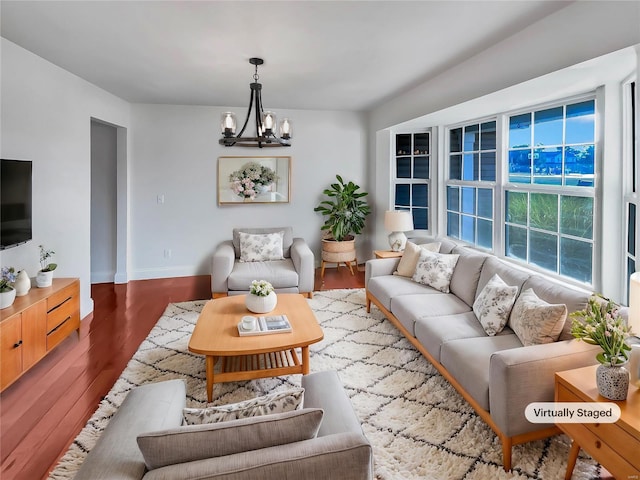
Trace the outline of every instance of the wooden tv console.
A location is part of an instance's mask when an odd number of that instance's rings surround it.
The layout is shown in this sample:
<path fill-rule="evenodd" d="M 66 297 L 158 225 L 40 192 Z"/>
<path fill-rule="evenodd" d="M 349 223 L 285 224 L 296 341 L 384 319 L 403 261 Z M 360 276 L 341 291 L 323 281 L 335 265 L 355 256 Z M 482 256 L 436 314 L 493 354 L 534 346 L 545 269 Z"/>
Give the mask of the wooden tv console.
<path fill-rule="evenodd" d="M 5 389 L 36 364 L 69 335 L 74 331 L 80 332 L 80 283 L 78 278 L 58 278 L 53 280 L 52 286 L 44 288 L 32 288 L 27 295 L 16 298 L 12 305 L 0 311 L 0 392 Z"/>

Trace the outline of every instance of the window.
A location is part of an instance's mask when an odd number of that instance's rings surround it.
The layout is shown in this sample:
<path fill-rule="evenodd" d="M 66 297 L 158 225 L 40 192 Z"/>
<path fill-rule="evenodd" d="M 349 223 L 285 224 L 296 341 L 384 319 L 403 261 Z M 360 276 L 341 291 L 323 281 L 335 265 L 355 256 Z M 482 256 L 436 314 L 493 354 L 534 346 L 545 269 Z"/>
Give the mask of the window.
<path fill-rule="evenodd" d="M 493 202 L 496 177 L 496 121 L 492 120 L 482 123 L 475 123 L 449 129 L 448 161 L 449 170 L 446 195 L 447 214 L 446 219 L 448 236 L 491 250 L 493 249 L 494 209 Z"/>
<path fill-rule="evenodd" d="M 394 209 L 411 211 L 415 230 L 429 230 L 429 202 L 431 149 L 429 132 L 422 133 L 396 134 L 396 144 L 394 194 Z"/>
<path fill-rule="evenodd" d="M 505 188 L 505 256 L 517 259 L 546 270 L 589 284 L 593 282 L 594 236 L 593 228 L 594 214 L 595 143 L 595 99 L 583 101 L 510 116 L 508 120 L 508 180 L 511 184 Z"/>
<path fill-rule="evenodd" d="M 623 85 L 623 100 L 625 105 L 623 122 L 624 134 L 624 152 L 625 172 L 628 172 L 628 183 L 625 197 L 626 233 L 624 280 L 626 287 L 626 296 L 628 301 L 630 275 L 638 269 L 638 258 L 636 253 L 638 224 L 637 223 L 637 211 L 639 202 L 637 195 L 637 184 L 638 172 L 637 165 L 638 135 L 636 121 L 637 108 L 636 103 L 636 82 L 632 81 Z"/>

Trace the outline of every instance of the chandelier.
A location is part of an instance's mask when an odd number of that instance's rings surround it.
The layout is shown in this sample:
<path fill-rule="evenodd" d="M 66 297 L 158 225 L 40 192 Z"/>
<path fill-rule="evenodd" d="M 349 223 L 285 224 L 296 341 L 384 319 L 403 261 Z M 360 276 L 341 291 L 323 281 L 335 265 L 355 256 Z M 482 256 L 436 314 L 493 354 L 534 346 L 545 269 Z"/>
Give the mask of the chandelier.
<path fill-rule="evenodd" d="M 275 131 L 277 122 L 276 115 L 272 112 L 263 110 L 261 94 L 262 84 L 258 82 L 259 77 L 257 71 L 259 66 L 265 62 L 260 58 L 250 58 L 249 63 L 255 66 L 254 82 L 250 83 L 251 94 L 247 116 L 240 132 L 236 136 L 236 115 L 232 112 L 226 112 L 221 115 L 221 128 L 223 137 L 219 140 L 220 144 L 228 147 L 233 146 L 258 147 L 273 147 L 290 146 L 291 132 L 291 121 L 287 118 L 283 119 L 279 127 L 279 137 Z M 242 137 L 249 123 L 254 106 L 255 137 Z"/>

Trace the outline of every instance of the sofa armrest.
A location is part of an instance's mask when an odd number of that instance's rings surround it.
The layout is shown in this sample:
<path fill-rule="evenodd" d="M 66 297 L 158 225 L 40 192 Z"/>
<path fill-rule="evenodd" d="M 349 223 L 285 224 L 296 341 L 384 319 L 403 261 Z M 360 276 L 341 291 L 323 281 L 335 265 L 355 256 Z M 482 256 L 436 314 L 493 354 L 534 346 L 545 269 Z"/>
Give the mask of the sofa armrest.
<path fill-rule="evenodd" d="M 313 292 L 314 287 L 315 265 L 315 261 L 313 253 L 303 238 L 294 238 L 290 251 L 290 257 L 298 274 L 299 280 L 298 289 L 300 293 Z"/>
<path fill-rule="evenodd" d="M 225 241 L 218 245 L 212 256 L 211 285 L 211 291 L 215 293 L 228 293 L 228 278 L 232 271 L 235 261 L 235 252 L 232 241 L 230 239 L 229 241 Z"/>
<path fill-rule="evenodd" d="M 279 480 L 287 478 L 323 480 L 369 480 L 373 478 L 373 458 L 372 447 L 363 434 L 343 433 L 278 446 L 220 457 L 172 465 L 152 470 L 146 473 L 143 480 L 187 480 L 198 478 L 233 480 Z"/>
<path fill-rule="evenodd" d="M 508 437 L 532 430 L 532 425 L 525 419 L 525 407 L 532 402 L 550 402 L 554 400 L 555 372 L 588 366 L 597 363 L 595 357 L 600 348 L 577 340 L 567 340 L 552 343 L 498 351 L 491 355 L 489 381 L 490 413 L 497 425 Z M 545 428 L 542 423 L 539 428 Z"/>
<path fill-rule="evenodd" d="M 397 269 L 400 258 L 384 258 L 380 259 L 372 259 L 368 260 L 365 264 L 365 288 L 368 283 L 369 279 L 373 277 L 387 275 L 392 275 Z"/>
<path fill-rule="evenodd" d="M 318 433 L 318 437 L 332 434 L 349 432 L 363 434 L 361 424 L 344 389 L 336 371 L 321 371 L 302 377 L 302 386 L 305 390 L 304 395 L 304 408 L 320 408 L 325 412 Z"/>

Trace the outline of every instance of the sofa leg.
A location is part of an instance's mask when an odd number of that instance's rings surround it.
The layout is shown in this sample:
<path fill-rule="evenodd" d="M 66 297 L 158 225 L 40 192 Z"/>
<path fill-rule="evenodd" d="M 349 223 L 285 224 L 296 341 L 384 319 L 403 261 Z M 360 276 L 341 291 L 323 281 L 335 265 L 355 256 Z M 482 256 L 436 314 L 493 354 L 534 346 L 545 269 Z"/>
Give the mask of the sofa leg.
<path fill-rule="evenodd" d="M 302 293 L 303 296 L 309 299 L 312 299 L 313 297 L 313 292 L 311 291 L 312 292 L 308 292 Z"/>
<path fill-rule="evenodd" d="M 229 295 L 225 292 L 212 292 L 212 298 L 214 299 L 226 297 Z"/>
<path fill-rule="evenodd" d="M 509 437 L 505 437 L 501 438 L 502 444 L 503 462 L 505 472 L 510 472 L 512 468 L 512 439 Z"/>

